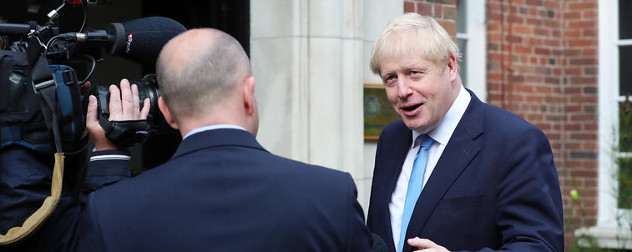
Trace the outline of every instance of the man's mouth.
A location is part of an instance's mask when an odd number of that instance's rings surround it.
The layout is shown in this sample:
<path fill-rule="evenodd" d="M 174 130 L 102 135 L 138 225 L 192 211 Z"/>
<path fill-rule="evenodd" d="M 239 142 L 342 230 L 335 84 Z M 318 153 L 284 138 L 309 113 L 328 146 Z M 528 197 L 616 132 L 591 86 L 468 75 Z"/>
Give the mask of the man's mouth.
<path fill-rule="evenodd" d="M 405 111 L 412 111 L 416 109 L 422 105 L 423 104 L 414 104 L 414 105 L 403 107 L 401 108 Z"/>

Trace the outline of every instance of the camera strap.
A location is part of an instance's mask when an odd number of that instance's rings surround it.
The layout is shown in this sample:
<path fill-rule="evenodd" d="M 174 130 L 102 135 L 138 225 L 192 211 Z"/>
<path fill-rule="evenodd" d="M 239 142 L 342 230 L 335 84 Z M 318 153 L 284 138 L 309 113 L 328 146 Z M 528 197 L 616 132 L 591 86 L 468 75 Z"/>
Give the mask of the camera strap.
<path fill-rule="evenodd" d="M 31 72 L 32 82 L 35 94 L 38 94 L 42 100 L 41 107 L 45 122 L 49 130 L 53 133 L 56 152 L 61 154 L 62 150 L 62 142 L 60 130 L 59 118 L 57 113 L 58 103 L 56 92 L 57 85 L 57 81 L 51 73 L 49 68 L 47 59 L 45 57 L 45 53 L 41 53 L 43 48 L 39 45 L 39 39 L 33 36 L 29 42 L 28 55 L 28 59 L 31 66 Z"/>
<path fill-rule="evenodd" d="M 51 196 L 46 197 L 42 205 L 42 206 L 26 219 L 22 226 L 11 227 L 5 235 L 0 235 L 0 246 L 12 244 L 18 242 L 27 237 L 40 227 L 52 213 L 55 209 L 59 201 L 61 195 L 64 169 L 64 153 L 55 153 L 54 156 L 55 162 L 52 175 L 51 190 Z"/>
<path fill-rule="evenodd" d="M 56 113 L 57 109 L 56 82 L 49 69 L 47 60 L 42 52 L 42 48 L 37 38 L 32 37 L 29 45 L 28 54 L 28 58 L 32 71 L 31 73 L 34 91 L 39 94 L 43 101 L 41 105 L 43 114 L 48 128 L 53 131 L 56 149 L 51 186 L 51 196 L 47 197 L 42 204 L 32 215 L 27 218 L 22 226 L 17 226 L 10 229 L 6 235 L 0 235 L 0 245 L 8 245 L 19 241 L 27 237 L 40 227 L 54 211 L 59 201 L 61 194 L 63 181 L 64 163 L 64 156 L 61 146 L 61 136 L 59 127 L 59 120 Z"/>

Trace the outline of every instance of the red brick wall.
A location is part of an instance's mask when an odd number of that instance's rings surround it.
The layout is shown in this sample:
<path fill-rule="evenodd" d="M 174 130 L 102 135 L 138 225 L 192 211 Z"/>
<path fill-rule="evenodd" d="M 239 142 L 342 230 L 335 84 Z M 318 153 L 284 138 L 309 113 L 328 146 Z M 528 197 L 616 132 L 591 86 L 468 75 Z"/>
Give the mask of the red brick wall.
<path fill-rule="evenodd" d="M 597 0 L 567 0 L 562 2 L 563 13 L 562 19 L 563 53 L 565 65 L 563 76 L 563 94 L 565 105 L 565 126 L 563 131 L 562 152 L 565 164 L 559 171 L 563 192 L 567 196 L 570 189 L 578 189 L 580 197 L 569 226 L 570 232 L 578 227 L 595 225 L 598 208 L 598 117 L 598 81 L 597 77 L 598 61 L 598 11 Z M 565 211 L 568 217 L 571 200 L 567 197 L 565 201 Z M 567 245 L 571 238 L 567 235 Z M 611 127 L 606 124 L 601 127 Z"/>
<path fill-rule="evenodd" d="M 431 16 L 435 18 L 435 20 L 443 26 L 449 34 L 456 38 L 457 28 L 457 5 L 456 7 L 457 0 L 422 0 L 412 1 L 408 0 L 404 2 L 404 12 L 415 12 L 425 16 Z"/>
<path fill-rule="evenodd" d="M 569 219 L 566 246 L 567 250 L 572 246 L 574 229 L 595 224 L 597 213 L 598 136 L 597 97 L 597 0 L 486 0 L 487 37 L 487 102 L 515 113 L 541 128 L 549 138 L 553 151 L 563 195 L 565 219 Z M 456 35 L 456 0 L 408 0 L 404 2 L 404 12 L 414 12 L 435 17 L 450 34 Z M 580 196 L 572 215 L 570 211 L 572 201 L 568 193 L 573 189 L 578 190 Z"/>

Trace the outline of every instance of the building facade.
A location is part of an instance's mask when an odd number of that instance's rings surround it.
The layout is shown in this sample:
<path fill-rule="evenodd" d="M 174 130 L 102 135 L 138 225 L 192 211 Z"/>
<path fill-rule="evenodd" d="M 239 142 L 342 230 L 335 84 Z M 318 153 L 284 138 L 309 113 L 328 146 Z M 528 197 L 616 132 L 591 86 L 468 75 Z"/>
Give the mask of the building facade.
<path fill-rule="evenodd" d="M 632 148 L 619 145 L 626 139 L 627 120 L 622 119 L 627 93 L 632 92 L 632 77 L 628 54 L 632 54 L 632 27 L 627 29 L 630 19 L 620 14 L 632 11 L 632 4 L 625 0 L 350 0 L 343 1 L 270 0 L 251 2 L 251 53 L 261 113 L 260 141 L 273 152 L 304 161 L 350 172 L 356 180 L 361 204 L 367 210 L 376 141 L 363 139 L 363 88 L 365 84 L 381 84 L 380 79 L 372 74 L 368 66 L 373 42 L 391 19 L 406 12 L 414 12 L 435 17 L 458 42 L 463 53 L 462 76 L 464 84 L 486 102 L 513 112 L 542 129 L 550 139 L 563 195 L 566 226 L 566 249 L 572 248 L 586 235 L 601 247 L 632 249 L 630 207 L 632 200 L 626 192 L 631 185 L 624 178 L 631 175 L 626 165 Z M 571 192 L 577 192 L 578 198 L 571 197 Z M 590 245 L 585 238 L 580 244 Z"/>
<path fill-rule="evenodd" d="M 457 41 L 463 53 L 461 65 L 463 84 L 484 101 L 517 114 L 542 129 L 550 139 L 563 196 L 566 227 L 566 249 L 573 248 L 583 236 L 584 246 L 595 240 L 599 247 L 632 249 L 632 192 L 632 119 L 626 94 L 632 93 L 632 39 L 632 0 L 281 0 L 160 1 L 126 0 L 88 10 L 89 26 L 103 29 L 107 24 L 152 15 L 169 16 L 183 23 L 188 28 L 207 26 L 222 29 L 237 37 L 251 56 L 261 120 L 258 139 L 269 151 L 283 156 L 348 172 L 353 175 L 358 189 L 358 200 L 367 211 L 377 141 L 364 135 L 364 90 L 366 86 L 379 87 L 382 81 L 369 70 L 369 63 L 373 42 L 391 19 L 408 11 L 435 17 Z M 122 77 L 140 80 L 141 73 L 153 71 L 112 57 L 106 60 L 111 66 L 100 65 L 94 73 L 94 83 L 116 83 Z M 11 21 L 13 10 L 24 10 L 13 16 L 26 16 L 35 1 L 11 1 L 13 8 L 4 8 L 0 15 Z M 178 144 L 174 143 L 147 144 L 140 152 L 144 155 L 166 159 L 171 155 L 156 152 Z M 152 162 L 145 160 L 140 166 L 151 166 L 164 160 Z M 570 195 L 577 191 L 577 200 Z"/>

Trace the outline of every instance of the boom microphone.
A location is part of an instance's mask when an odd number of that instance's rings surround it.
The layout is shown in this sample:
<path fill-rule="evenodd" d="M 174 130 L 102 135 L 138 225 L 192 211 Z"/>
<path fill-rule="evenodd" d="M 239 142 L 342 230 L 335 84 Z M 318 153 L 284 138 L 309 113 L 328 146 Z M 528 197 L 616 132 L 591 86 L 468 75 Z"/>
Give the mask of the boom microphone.
<path fill-rule="evenodd" d="M 163 46 L 172 38 L 187 30 L 184 26 L 176 21 L 165 17 L 147 17 L 119 23 L 115 23 L 109 24 L 105 30 L 100 30 L 88 31 L 84 33 L 71 33 L 61 34 L 62 39 L 71 40 L 75 40 L 78 42 L 85 42 L 89 44 L 104 44 L 110 47 L 106 50 L 110 55 L 119 56 L 144 64 L 154 64 Z"/>
<path fill-rule="evenodd" d="M 148 17 L 146 18 L 136 19 L 121 23 L 114 23 L 108 26 L 108 32 L 114 32 L 114 41 L 109 51 L 110 55 L 116 55 L 131 59 L 143 63 L 155 63 L 162 48 L 170 39 L 187 30 L 183 25 L 174 20 L 164 17 Z"/>

